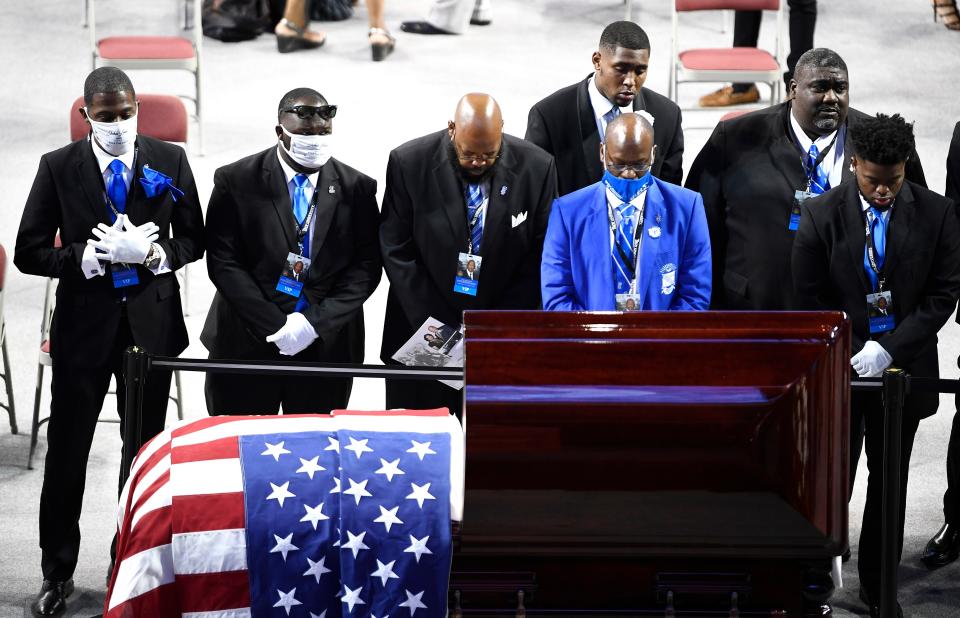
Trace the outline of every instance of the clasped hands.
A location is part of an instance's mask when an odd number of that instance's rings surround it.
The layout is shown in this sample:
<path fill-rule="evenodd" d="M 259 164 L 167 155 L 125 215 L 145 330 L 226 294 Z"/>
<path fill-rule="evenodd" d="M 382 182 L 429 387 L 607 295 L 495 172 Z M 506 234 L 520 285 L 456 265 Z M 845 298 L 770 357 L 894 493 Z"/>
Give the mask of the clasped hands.
<path fill-rule="evenodd" d="M 852 367 L 859 377 L 865 377 L 869 378 L 881 376 L 884 370 L 888 368 L 892 363 L 892 358 L 889 354 L 880 344 L 872 340 L 868 340 L 865 344 L 862 350 L 852 357 L 850 362 Z"/>
<path fill-rule="evenodd" d="M 140 226 L 133 225 L 125 214 L 120 214 L 117 223 L 114 227 L 103 223 L 92 229 L 92 233 L 95 238 L 88 240 L 87 244 L 95 250 L 95 257 L 99 260 L 109 261 L 113 263 L 142 264 L 145 260 L 151 248 L 151 244 L 159 238 L 159 228 L 154 222 L 149 221 Z"/>
<path fill-rule="evenodd" d="M 266 337 L 266 342 L 276 344 L 279 349 L 281 355 L 293 356 L 305 349 L 319 337 L 315 330 L 302 313 L 295 312 L 287 315 L 285 324 L 275 333 Z"/>

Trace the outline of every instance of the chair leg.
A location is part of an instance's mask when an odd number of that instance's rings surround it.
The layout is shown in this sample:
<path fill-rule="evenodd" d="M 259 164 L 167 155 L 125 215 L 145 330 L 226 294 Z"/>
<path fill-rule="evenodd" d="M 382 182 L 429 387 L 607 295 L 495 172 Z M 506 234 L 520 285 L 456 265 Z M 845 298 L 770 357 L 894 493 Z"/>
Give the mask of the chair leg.
<path fill-rule="evenodd" d="M 180 371 L 174 371 L 174 377 L 176 392 L 176 403 L 178 419 L 182 421 L 184 417 L 183 414 L 183 398 Z"/>
<path fill-rule="evenodd" d="M 44 364 L 38 364 L 37 383 L 31 429 L 31 438 L 27 464 L 27 468 L 31 470 L 34 468 L 32 463 L 38 440 L 40 421 L 39 417 L 43 382 Z"/>
<path fill-rule="evenodd" d="M 189 274 L 189 263 L 182 268 L 183 278 L 183 284 L 182 288 L 183 294 L 183 305 L 182 310 L 184 316 L 190 316 L 190 297 Z"/>
<path fill-rule="evenodd" d="M 203 126 L 202 103 L 201 70 L 199 54 L 198 52 L 197 65 L 195 73 L 195 92 L 196 96 L 195 103 L 195 108 L 197 119 L 197 133 L 198 155 L 203 157 L 205 153 L 204 144 Z"/>
<path fill-rule="evenodd" d="M 18 429 L 16 419 L 16 415 L 11 373 L 12 369 L 9 359 L 6 336 L 4 337 L 0 348 L 0 352 L 2 352 L 3 374 L 7 398 L 7 407 L 12 434 L 18 434 Z"/>

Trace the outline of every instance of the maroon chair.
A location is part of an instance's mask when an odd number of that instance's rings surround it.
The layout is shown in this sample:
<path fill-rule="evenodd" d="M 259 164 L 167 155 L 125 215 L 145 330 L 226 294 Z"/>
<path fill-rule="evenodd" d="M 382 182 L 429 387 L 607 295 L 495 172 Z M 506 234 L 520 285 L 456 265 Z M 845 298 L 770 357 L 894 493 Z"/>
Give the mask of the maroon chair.
<path fill-rule="evenodd" d="M 12 367 L 9 358 L 6 336 L 4 313 L 3 313 L 7 256 L 4 247 L 0 244 L 0 349 L 2 365 L 0 375 L 3 379 L 6 392 L 6 403 L 0 402 L 0 407 L 7 410 L 12 433 L 17 435 L 18 431 L 16 419 L 11 373 Z"/>
<path fill-rule="evenodd" d="M 770 106 L 780 101 L 783 67 L 783 9 L 781 0 L 674 0 L 672 12 L 672 64 L 669 87 L 669 97 L 675 102 L 679 102 L 678 85 L 685 82 L 753 83 L 757 82 L 769 84 L 771 91 Z M 743 10 L 776 11 L 776 43 L 774 53 L 758 48 L 739 47 L 682 49 L 679 40 L 679 21 L 681 12 Z"/>
<path fill-rule="evenodd" d="M 188 138 L 188 115 L 186 107 L 178 97 L 172 95 L 154 94 L 138 94 L 137 99 L 139 103 L 137 129 L 139 134 L 170 142 L 186 143 Z M 76 110 L 84 105 L 83 97 L 78 97 L 74 102 L 69 116 L 70 120 L 70 140 L 74 141 L 83 137 L 89 132 L 89 127 L 82 117 Z"/>

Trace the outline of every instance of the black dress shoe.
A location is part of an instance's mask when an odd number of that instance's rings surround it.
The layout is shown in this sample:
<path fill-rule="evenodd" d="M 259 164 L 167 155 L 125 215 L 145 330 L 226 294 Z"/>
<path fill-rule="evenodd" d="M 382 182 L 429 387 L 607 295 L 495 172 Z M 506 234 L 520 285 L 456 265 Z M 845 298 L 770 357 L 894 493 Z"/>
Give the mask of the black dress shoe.
<path fill-rule="evenodd" d="M 957 559 L 960 554 L 960 527 L 946 523 L 942 527 L 927 544 L 923 553 L 921 560 L 928 568 L 932 569 L 944 566 Z"/>
<path fill-rule="evenodd" d="M 486 19 L 478 17 L 472 17 L 469 23 L 472 25 L 481 26 L 486 26 L 492 23 L 492 19 Z"/>
<path fill-rule="evenodd" d="M 870 618 L 880 618 L 881 615 L 879 603 L 875 604 L 869 594 L 862 588 L 860 588 L 859 595 L 860 600 L 868 607 Z M 898 601 L 897 604 L 897 614 L 898 618 L 903 618 L 903 612 L 902 607 Z"/>
<path fill-rule="evenodd" d="M 66 598 L 70 596 L 74 590 L 74 583 L 72 579 L 65 581 L 60 581 L 44 580 L 39 594 L 31 606 L 32 615 L 36 617 L 45 616 L 57 616 L 63 613 L 66 607 Z"/>
<path fill-rule="evenodd" d="M 405 32 L 416 34 L 441 35 L 449 35 L 454 33 L 436 27 L 425 21 L 406 21 L 401 23 L 401 30 Z"/>

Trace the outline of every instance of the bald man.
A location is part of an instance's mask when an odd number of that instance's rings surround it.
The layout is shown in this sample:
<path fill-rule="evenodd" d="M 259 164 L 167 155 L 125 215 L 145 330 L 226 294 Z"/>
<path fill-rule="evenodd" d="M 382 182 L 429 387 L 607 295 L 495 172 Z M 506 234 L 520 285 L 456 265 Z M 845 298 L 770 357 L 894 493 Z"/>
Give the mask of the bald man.
<path fill-rule="evenodd" d="M 503 133 L 503 119 L 497 102 L 487 94 L 464 95 L 446 129 L 412 140 L 390 152 L 380 230 L 381 252 L 390 287 L 384 327 L 381 355 L 385 364 L 430 316 L 452 326 L 459 326 L 465 309 L 539 309 L 540 259 L 551 202 L 557 194 L 553 157 L 533 144 Z M 462 407 L 462 392 L 437 382 L 386 380 L 387 407 L 422 408 L 447 407 L 458 416 Z M 457 275 L 473 258 L 480 276 L 473 279 Z"/>
<path fill-rule="evenodd" d="M 651 171 L 658 153 L 654 141 L 653 128 L 646 119 L 636 113 L 623 113 L 608 124 L 599 156 L 605 171 L 600 181 L 554 201 L 544 246 L 541 270 L 543 308 L 547 310 L 704 310 L 709 307 L 711 290 L 711 257 L 709 236 L 702 200 L 699 194 L 653 177 Z"/>

